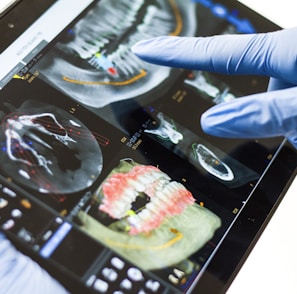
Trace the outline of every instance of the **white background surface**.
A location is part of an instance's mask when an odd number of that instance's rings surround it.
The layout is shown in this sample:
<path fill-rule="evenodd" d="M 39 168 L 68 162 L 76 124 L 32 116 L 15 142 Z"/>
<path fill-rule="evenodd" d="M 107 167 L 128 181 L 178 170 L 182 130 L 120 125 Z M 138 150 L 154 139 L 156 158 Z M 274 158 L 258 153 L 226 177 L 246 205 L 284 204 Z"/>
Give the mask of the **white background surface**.
<path fill-rule="evenodd" d="M 281 26 L 285 28 L 292 27 L 297 25 L 296 10 L 296 4 L 297 4 L 296 0 L 242 0 L 238 1 L 246 5 L 255 10 L 269 19 Z"/>
<path fill-rule="evenodd" d="M 296 227 L 297 223 L 297 178 L 296 178 L 256 245 L 252 252 L 228 291 L 228 294 L 297 294 L 297 231 Z M 296 7 L 296 0 L 242 0 L 243 3 L 264 15 L 266 18 L 270 19 L 282 27 L 286 28 L 290 27 L 297 26 Z M 297 45 L 297 35 L 296 37 L 296 47 Z"/>
<path fill-rule="evenodd" d="M 297 177 L 270 222 L 244 265 L 228 291 L 228 294 L 280 294 L 297 294 L 297 231 L 296 227 L 297 223 Z M 251 7 L 276 23 L 283 27 L 290 27 L 297 26 L 297 21 L 295 5 L 295 0 L 283 0 L 279 1 L 271 0 L 242 0 L 241 2 Z M 0 0 L 0 11 L 9 4 L 13 0 Z M 297 35 L 296 37 L 296 47 L 297 45 Z"/>

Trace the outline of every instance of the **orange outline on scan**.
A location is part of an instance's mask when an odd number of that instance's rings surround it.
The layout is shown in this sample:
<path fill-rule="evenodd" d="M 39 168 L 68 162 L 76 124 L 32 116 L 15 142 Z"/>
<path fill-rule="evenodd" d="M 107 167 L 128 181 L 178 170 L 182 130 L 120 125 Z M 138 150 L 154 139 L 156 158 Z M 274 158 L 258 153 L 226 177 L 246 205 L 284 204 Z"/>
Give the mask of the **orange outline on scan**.
<path fill-rule="evenodd" d="M 116 81 L 112 82 L 113 81 L 106 82 L 102 82 L 82 81 L 74 79 L 68 78 L 70 77 L 63 76 L 63 80 L 70 83 L 82 85 L 102 85 L 121 86 L 125 86 L 131 84 L 144 77 L 147 75 L 146 71 L 142 69 L 139 74 L 125 81 L 117 82 Z M 182 18 L 177 5 L 176 6 L 175 0 L 168 0 L 170 4 L 172 7 L 176 20 L 177 25 L 176 26 L 175 30 L 168 35 L 172 36 L 176 36 L 179 35 L 182 29 L 183 25 Z"/>
<path fill-rule="evenodd" d="M 129 244 L 116 242 L 108 239 L 104 241 L 111 246 L 124 248 L 129 249 L 133 249 L 140 250 L 144 249 L 157 250 L 161 250 L 167 248 L 171 246 L 183 238 L 183 234 L 177 230 L 172 228 L 170 230 L 173 234 L 177 235 L 175 237 L 164 244 L 155 246 L 146 246 Z"/>
<path fill-rule="evenodd" d="M 63 79 L 64 81 L 76 84 L 89 85 L 107 85 L 120 86 L 124 86 L 132 83 L 146 76 L 147 74 L 147 72 L 145 70 L 141 69 L 139 74 L 135 76 L 130 79 L 125 81 L 113 82 L 103 82 L 81 81 L 69 78 L 64 76 Z"/>

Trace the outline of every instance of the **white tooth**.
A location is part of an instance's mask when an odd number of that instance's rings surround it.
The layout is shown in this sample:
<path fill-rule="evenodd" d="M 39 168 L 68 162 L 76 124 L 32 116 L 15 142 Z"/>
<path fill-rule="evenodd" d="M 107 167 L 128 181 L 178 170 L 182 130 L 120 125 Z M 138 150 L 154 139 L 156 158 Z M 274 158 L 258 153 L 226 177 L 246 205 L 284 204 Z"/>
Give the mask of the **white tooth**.
<path fill-rule="evenodd" d="M 170 193 L 171 194 L 176 192 L 180 187 L 177 182 L 171 181 L 173 182 L 171 182 L 165 187 L 164 192 L 166 189 L 166 193 Z"/>
<path fill-rule="evenodd" d="M 145 209 L 141 211 L 138 215 L 138 216 L 141 220 L 146 221 L 149 217 L 150 219 L 151 214 L 149 210 Z"/>
<path fill-rule="evenodd" d="M 91 57 L 92 55 L 87 51 L 83 49 L 80 45 L 75 43 L 71 43 L 71 46 L 70 46 L 82 59 L 86 59 Z"/>
<path fill-rule="evenodd" d="M 137 71 L 138 71 L 140 66 L 138 61 L 135 60 L 139 60 L 131 51 L 127 51 L 124 56 L 124 59 L 127 64 L 129 64 L 132 70 L 131 74 L 133 74 Z"/>
<path fill-rule="evenodd" d="M 134 12 L 138 12 L 138 11 L 144 3 L 144 0 L 137 0 L 139 1 L 135 1 L 132 5 L 132 9 Z"/>
<path fill-rule="evenodd" d="M 181 183 L 174 181 L 172 185 L 172 187 L 175 191 L 183 189 L 181 190 L 184 190 L 185 189 L 183 185 Z"/>
<path fill-rule="evenodd" d="M 149 184 L 150 182 L 151 184 L 151 179 L 146 175 L 142 175 L 138 177 L 139 182 L 140 182 L 145 185 Z"/>
<path fill-rule="evenodd" d="M 160 9 L 156 11 L 155 18 L 157 18 L 161 20 L 163 20 L 164 23 L 169 23 L 172 18 L 171 14 L 168 13 L 168 12 L 163 9 Z"/>
<path fill-rule="evenodd" d="M 133 202 L 129 194 L 125 192 L 124 191 L 122 198 L 123 201 L 125 201 L 125 203 L 129 203 Z"/>
<path fill-rule="evenodd" d="M 125 22 L 127 21 L 129 24 L 130 26 L 136 19 L 136 14 L 132 11 L 128 12 L 126 15 Z"/>
<path fill-rule="evenodd" d="M 131 201 L 132 202 L 137 198 L 138 194 L 135 190 L 131 189 L 126 189 L 124 192 L 124 193 Z"/>
<path fill-rule="evenodd" d="M 172 23 L 165 22 L 159 19 L 154 18 L 152 21 L 153 22 L 149 25 L 153 26 L 157 26 L 161 28 L 166 29 L 168 31 L 172 30 L 173 26 Z"/>
<path fill-rule="evenodd" d="M 160 207 L 166 207 L 170 202 L 170 197 L 166 196 L 163 192 L 157 194 L 159 195 L 155 197 L 158 199 L 151 200 L 151 204 L 152 202 L 156 208 L 156 211 L 158 211 Z"/>
<path fill-rule="evenodd" d="M 130 75 L 129 74 L 128 70 L 126 68 L 125 63 L 122 59 L 117 56 L 113 57 L 114 56 L 109 56 L 110 60 L 115 64 L 119 71 L 123 73 L 126 76 Z"/>
<path fill-rule="evenodd" d="M 97 28 L 99 28 L 95 32 L 96 35 L 99 35 L 99 32 L 110 32 L 114 30 L 115 29 L 112 23 L 108 24 L 107 21 L 103 20 L 101 20 L 100 24 L 95 24 L 94 27 Z"/>
<path fill-rule="evenodd" d="M 99 39 L 94 41 L 95 45 L 99 48 L 103 47 L 103 45 L 108 44 L 110 42 L 109 39 L 105 38 L 101 38 Z"/>
<path fill-rule="evenodd" d="M 157 209 L 156 209 L 155 205 L 151 202 L 149 202 L 146 206 L 146 210 L 149 210 L 151 214 L 152 212 L 154 214 Z"/>
<path fill-rule="evenodd" d="M 117 3 L 116 7 L 113 7 L 113 5 L 105 5 L 104 8 L 104 15 L 107 17 L 103 20 L 111 19 L 109 20 L 116 21 L 118 19 L 120 19 L 121 14 L 123 14 L 124 13 L 126 8 L 124 7 L 121 8 L 121 4 L 123 3 Z"/>
<path fill-rule="evenodd" d="M 127 52 L 128 50 L 129 52 L 129 48 L 125 45 L 121 44 L 118 48 L 117 52 L 120 57 L 123 58 L 124 58 Z"/>
<path fill-rule="evenodd" d="M 165 25 L 165 28 L 162 24 L 156 23 L 153 22 L 153 21 L 148 24 L 143 24 L 137 27 L 138 32 L 142 34 L 142 38 L 144 39 L 149 38 L 155 35 L 160 35 L 160 33 L 164 34 L 164 35 L 169 33 L 172 29 L 172 26 L 168 27 L 168 29 Z"/>
<path fill-rule="evenodd" d="M 170 193 L 169 193 L 166 191 L 163 190 L 161 191 L 162 190 L 156 192 L 156 197 L 161 201 L 164 203 L 168 204 L 170 199 Z"/>
<path fill-rule="evenodd" d="M 144 25 L 139 25 L 137 28 L 138 33 L 140 38 L 143 39 L 147 39 L 151 38 L 153 34 L 152 33 L 152 32 L 148 26 L 143 24 Z"/>
<path fill-rule="evenodd" d="M 121 202 L 117 202 L 113 204 L 113 211 L 114 211 L 116 216 L 118 217 L 116 218 L 123 218 L 126 214 L 127 211 L 131 208 L 130 203 L 125 203 L 125 201 L 119 201 Z"/>
<path fill-rule="evenodd" d="M 130 225 L 135 226 L 139 223 L 139 220 L 137 216 L 135 214 L 134 216 L 130 216 L 127 218 L 127 222 L 128 221 Z"/>
<path fill-rule="evenodd" d="M 112 217 L 116 219 L 120 219 L 124 217 L 124 216 L 121 211 L 118 211 L 114 209 L 112 212 Z"/>
<path fill-rule="evenodd" d="M 164 206 L 164 203 L 167 204 L 166 198 L 165 200 L 162 199 L 161 194 L 157 193 L 156 192 L 156 197 L 152 198 L 151 199 L 151 203 L 153 203 L 153 205 L 157 208 L 156 211 L 158 208 L 159 207 Z"/>
<path fill-rule="evenodd" d="M 159 181 L 158 181 L 155 186 L 155 190 L 157 194 L 157 191 L 162 191 L 164 187 L 163 183 Z"/>
<path fill-rule="evenodd" d="M 126 69 L 129 73 L 129 74 L 133 75 L 135 73 L 135 69 L 131 66 L 130 60 L 127 60 L 123 55 L 122 57 L 123 63 Z"/>
<path fill-rule="evenodd" d="M 88 42 L 97 37 L 95 37 L 97 34 L 97 32 L 87 31 L 83 30 L 85 31 L 81 31 L 78 35 L 78 39 L 79 38 L 85 42 Z"/>
<path fill-rule="evenodd" d="M 131 221 L 129 217 L 128 220 L 129 224 L 137 229 L 141 229 L 141 228 L 143 224 L 143 223 L 140 218 L 136 215 L 135 215 Z"/>
<path fill-rule="evenodd" d="M 143 21 L 144 23 L 148 23 L 149 24 L 151 20 L 155 15 L 157 11 L 157 7 L 152 5 L 151 5 L 149 6 L 148 6 L 146 15 L 145 16 Z"/>
<path fill-rule="evenodd" d="M 146 187 L 144 186 L 146 185 L 144 185 L 138 181 L 132 180 L 129 181 L 132 188 L 133 186 L 137 192 L 144 192 Z"/>
<path fill-rule="evenodd" d="M 160 179 L 161 181 L 161 179 L 165 181 L 169 181 L 171 178 L 165 173 L 161 171 L 153 171 L 152 173 L 155 178 L 156 179 Z"/>
<path fill-rule="evenodd" d="M 85 42 L 84 47 L 91 55 L 93 55 L 98 52 L 98 47 L 91 44 L 86 43 Z"/>
<path fill-rule="evenodd" d="M 156 190 L 163 190 L 166 185 L 168 184 L 170 179 L 169 179 L 159 178 L 161 179 L 156 179 L 155 182 L 157 183 L 155 187 L 156 187 Z"/>

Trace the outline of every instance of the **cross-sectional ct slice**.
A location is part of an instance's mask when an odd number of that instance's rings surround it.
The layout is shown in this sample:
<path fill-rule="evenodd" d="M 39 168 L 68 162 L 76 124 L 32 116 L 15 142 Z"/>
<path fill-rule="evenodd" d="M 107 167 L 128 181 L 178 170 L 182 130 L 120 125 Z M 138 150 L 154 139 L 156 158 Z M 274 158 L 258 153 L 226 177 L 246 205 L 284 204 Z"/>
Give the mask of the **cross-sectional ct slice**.
<path fill-rule="evenodd" d="M 178 144 L 182 139 L 183 141 L 183 134 L 177 130 L 173 119 L 170 121 L 164 118 L 164 116 L 162 112 L 157 113 L 158 122 L 157 126 L 154 128 L 146 128 L 144 132 L 154 135 L 158 137 L 163 140 L 168 140 L 172 142 L 174 144 Z"/>
<path fill-rule="evenodd" d="M 135 264 L 146 270 L 158 269 L 178 263 L 184 260 L 201 248 L 212 238 L 215 232 L 221 225 L 221 221 L 219 217 L 208 209 L 197 204 L 191 192 L 182 184 L 173 180 L 165 173 L 156 167 L 139 164 L 131 160 L 122 160 L 119 165 L 108 176 L 95 193 L 91 205 L 85 210 L 80 212 L 79 216 L 83 224 L 82 228 L 90 234 Z"/>
<path fill-rule="evenodd" d="M 95 108 L 100 108 L 113 102 L 133 98 L 146 93 L 159 85 L 165 80 L 170 77 L 171 69 L 146 63 L 139 59 L 131 52 L 131 48 L 136 42 L 153 37 L 166 35 L 181 36 L 194 36 L 196 32 L 196 21 L 194 2 L 187 0 L 153 0 L 149 1 L 139 0 L 102 0 L 59 39 L 54 48 L 44 56 L 37 66 L 43 78 L 79 102 Z"/>
<path fill-rule="evenodd" d="M 2 122 L 2 129 L 0 136 L 3 147 L 0 154 L 1 166 L 2 171 L 14 180 L 32 189 L 37 190 L 42 193 L 55 193 L 59 194 L 76 192 L 84 189 L 92 185 L 102 171 L 102 155 L 100 147 L 98 143 L 93 135 L 84 124 L 67 112 L 56 107 L 31 100 L 28 100 L 13 112 L 6 115 Z"/>
<path fill-rule="evenodd" d="M 224 181 L 231 181 L 234 179 L 234 175 L 230 167 L 228 166 L 221 160 L 211 151 L 208 148 L 201 144 L 193 144 L 193 153 L 194 151 L 196 157 L 203 168 L 208 172 L 214 176 Z"/>

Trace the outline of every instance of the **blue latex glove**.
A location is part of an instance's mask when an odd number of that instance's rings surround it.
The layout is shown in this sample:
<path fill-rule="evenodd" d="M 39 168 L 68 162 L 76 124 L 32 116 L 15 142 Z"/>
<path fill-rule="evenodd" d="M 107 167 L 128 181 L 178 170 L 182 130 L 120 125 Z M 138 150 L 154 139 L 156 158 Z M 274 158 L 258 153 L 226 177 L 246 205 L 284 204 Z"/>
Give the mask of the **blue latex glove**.
<path fill-rule="evenodd" d="M 297 148 L 297 33 L 297 27 L 285 30 L 263 34 L 235 35 L 224 35 L 209 37 L 160 37 L 142 41 L 133 46 L 132 51 L 138 56 L 148 62 L 174 67 L 201 70 L 229 74 L 250 74 L 263 75 L 271 77 L 268 92 L 249 96 L 220 104 L 213 107 L 204 113 L 201 118 L 201 126 L 205 132 L 216 136 L 236 138 L 252 138 L 284 136 Z"/>
<path fill-rule="evenodd" d="M 35 262 L 15 249 L 11 243 L 6 239 L 4 235 L 0 233 L 0 293 L 11 294 L 19 294 L 17 293 L 26 294 L 64 294 L 68 292 L 57 282 Z"/>

